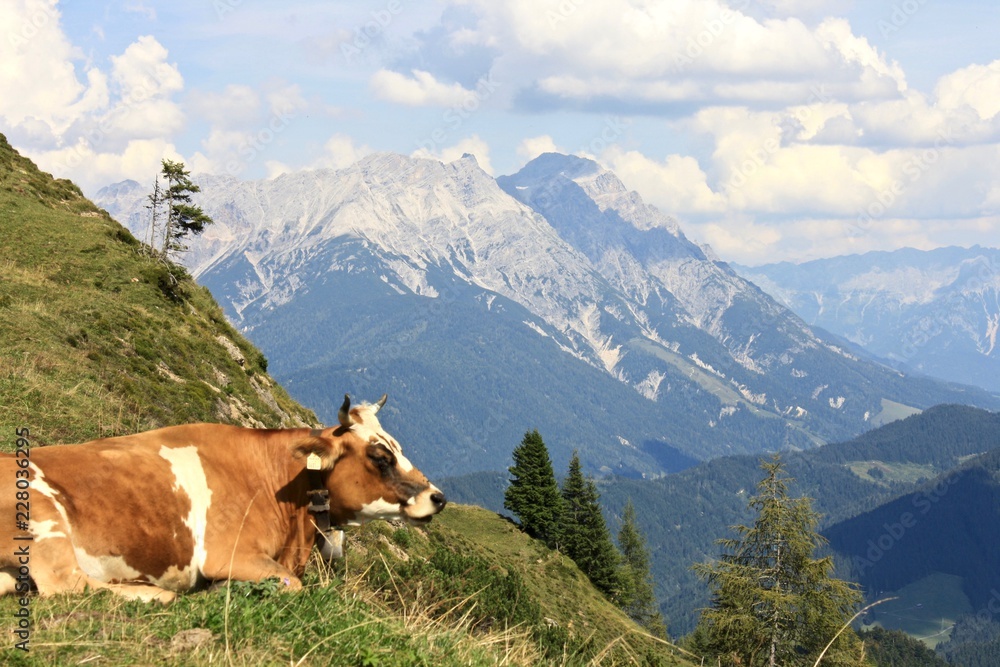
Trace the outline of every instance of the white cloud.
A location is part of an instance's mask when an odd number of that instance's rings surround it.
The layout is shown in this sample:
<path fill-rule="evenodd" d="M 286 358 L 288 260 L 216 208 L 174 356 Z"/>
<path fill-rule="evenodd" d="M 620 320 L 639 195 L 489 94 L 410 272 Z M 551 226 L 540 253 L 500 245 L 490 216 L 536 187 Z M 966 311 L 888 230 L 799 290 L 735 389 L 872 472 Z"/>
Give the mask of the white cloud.
<path fill-rule="evenodd" d="M 758 103 L 786 105 L 805 102 L 812 86 L 828 81 L 832 95 L 845 100 L 893 97 L 907 86 L 901 68 L 881 55 L 865 38 L 854 34 L 846 19 L 827 18 L 812 28 L 795 16 L 772 18 L 752 16 L 749 3 L 725 3 L 720 0 L 610 0 L 600 3 L 556 2 L 539 4 L 536 0 L 516 0 L 499 4 L 487 0 L 461 0 L 476 9 L 480 19 L 474 27 L 461 26 L 463 41 L 496 50 L 500 54 L 494 64 L 496 79 L 516 82 L 521 88 L 543 94 L 545 105 L 554 106 L 618 103 L 624 105 L 661 105 L 664 113 L 674 113 L 677 103 Z M 773 2 L 772 14 L 787 14 L 802 8 L 803 2 Z M 812 12 L 830 8 L 841 3 L 808 2 Z"/>
<path fill-rule="evenodd" d="M 647 201 L 672 214 L 683 215 L 722 212 L 725 208 L 725 197 L 713 191 L 708 184 L 706 175 L 695 158 L 690 156 L 670 155 L 662 162 L 655 161 L 636 151 L 624 151 L 612 146 L 600 159 L 614 171 L 627 187 L 648 194 Z"/>
<path fill-rule="evenodd" d="M 273 116 L 280 116 L 297 113 L 306 109 L 310 106 L 303 96 L 301 88 L 298 84 L 281 84 L 269 87 L 265 94 L 269 112 Z"/>
<path fill-rule="evenodd" d="M 140 36 L 120 54 L 111 57 L 108 69 L 91 66 L 81 72 L 77 69 L 83 55 L 69 42 L 60 25 L 61 16 L 54 1 L 22 0 L 0 4 L 0 25 L 12 27 L 0 41 L 0 90 L 7 91 L 0 98 L 0 127 L 23 152 L 56 176 L 70 178 L 89 191 L 113 181 L 155 173 L 162 158 L 178 156 L 169 137 L 182 126 L 184 119 L 180 106 L 171 99 L 183 89 L 184 82 L 176 66 L 167 62 L 168 52 L 153 36 Z"/>
<path fill-rule="evenodd" d="M 773 14 L 786 17 L 821 16 L 835 15 L 848 9 L 853 4 L 853 0 L 758 0 L 759 4 L 765 7 Z M 749 4 L 746 0 L 742 0 L 744 5 Z"/>
<path fill-rule="evenodd" d="M 259 93 L 253 87 L 243 84 L 229 84 L 222 92 L 208 91 L 193 91 L 188 97 L 188 107 L 193 114 L 209 121 L 214 125 L 227 126 L 241 126 L 258 120 L 261 107 L 261 101 Z"/>
<path fill-rule="evenodd" d="M 988 120 L 995 118 L 1000 112 L 1000 60 L 995 60 L 989 65 L 971 65 L 941 78 L 936 86 L 935 93 L 940 105 L 947 109 L 958 109 L 966 105 L 975 110 L 981 119 Z"/>
<path fill-rule="evenodd" d="M 444 147 L 437 151 L 430 151 L 425 148 L 418 149 L 411 154 L 413 157 L 434 159 L 447 163 L 460 159 L 466 153 L 474 155 L 480 167 L 486 172 L 493 175 L 494 171 L 490 159 L 490 149 L 488 144 L 477 135 L 472 135 L 461 140 L 453 146 Z"/>
<path fill-rule="evenodd" d="M 6 26 L 0 42 L 0 90 L 6 91 L 0 97 L 0 118 L 7 129 L 29 120 L 47 125 L 53 135 L 59 135 L 71 125 L 79 113 L 99 109 L 108 103 L 107 78 L 93 67 L 87 73 L 89 86 L 80 82 L 73 64 L 80 56 L 59 27 L 60 16 L 55 0 L 16 0 L 0 4 L 0 25 Z"/>
<path fill-rule="evenodd" d="M 540 136 L 527 138 L 521 141 L 516 150 L 518 156 L 522 158 L 526 164 L 543 153 L 552 152 L 561 152 L 550 135 L 542 135 Z"/>
<path fill-rule="evenodd" d="M 129 141 L 121 151 L 111 152 L 100 152 L 84 142 L 62 148 L 31 155 L 41 168 L 58 176 L 71 176 L 73 181 L 81 187 L 85 193 L 92 194 L 105 185 L 127 179 L 151 180 L 160 169 L 162 159 L 183 160 L 172 142 L 162 139 L 138 139 Z"/>
<path fill-rule="evenodd" d="M 431 73 L 419 70 L 412 70 L 412 77 L 382 68 L 371 77 L 370 84 L 373 93 L 380 99 L 407 106 L 458 106 L 477 94 L 473 91 L 468 90 L 459 84 L 447 84 L 439 82 Z"/>
<path fill-rule="evenodd" d="M 350 166 L 374 151 L 368 145 L 357 145 L 351 137 L 339 133 L 333 135 L 324 145 L 324 151 L 322 156 L 311 164 L 310 168 L 321 168 L 342 169 Z"/>

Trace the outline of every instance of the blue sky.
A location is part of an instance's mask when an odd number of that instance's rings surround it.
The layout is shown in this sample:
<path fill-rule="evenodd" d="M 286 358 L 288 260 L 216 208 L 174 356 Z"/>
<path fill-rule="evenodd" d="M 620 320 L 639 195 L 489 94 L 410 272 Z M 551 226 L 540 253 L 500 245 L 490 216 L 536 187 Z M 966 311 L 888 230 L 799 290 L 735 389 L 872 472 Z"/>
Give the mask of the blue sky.
<path fill-rule="evenodd" d="M 688 237 L 711 244 L 722 258 L 747 263 L 805 259 L 878 249 L 998 243 L 1000 213 L 1000 7 L 994 2 L 798 0 L 555 0 L 327 1 L 203 0 L 58 3 L 47 0 L 0 0 L 0 132 L 49 172 L 76 180 L 87 193 L 127 177 L 150 183 L 162 157 L 184 160 L 195 173 L 227 173 L 242 179 L 266 178 L 297 169 L 342 168 L 371 152 L 383 150 L 450 161 L 469 151 L 494 175 L 510 173 L 546 150 L 585 154 L 607 166 L 647 200 L 677 218 Z"/>

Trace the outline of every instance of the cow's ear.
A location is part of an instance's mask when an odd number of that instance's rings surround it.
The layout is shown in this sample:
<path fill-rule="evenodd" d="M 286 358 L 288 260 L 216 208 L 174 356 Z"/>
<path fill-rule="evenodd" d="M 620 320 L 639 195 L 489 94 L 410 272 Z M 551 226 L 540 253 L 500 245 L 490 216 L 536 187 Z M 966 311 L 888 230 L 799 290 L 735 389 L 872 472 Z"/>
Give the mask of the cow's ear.
<path fill-rule="evenodd" d="M 331 470 L 342 452 L 342 447 L 334 438 L 315 435 L 310 435 L 293 444 L 291 448 L 293 456 L 298 459 L 305 459 L 309 468 L 311 463 L 318 462 L 318 469 Z"/>

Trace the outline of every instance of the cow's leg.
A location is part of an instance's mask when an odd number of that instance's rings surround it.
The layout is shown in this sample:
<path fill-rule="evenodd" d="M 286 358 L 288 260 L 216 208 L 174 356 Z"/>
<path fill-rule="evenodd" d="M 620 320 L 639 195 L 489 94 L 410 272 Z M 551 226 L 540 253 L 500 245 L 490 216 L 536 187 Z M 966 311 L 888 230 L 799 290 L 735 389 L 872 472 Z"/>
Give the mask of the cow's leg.
<path fill-rule="evenodd" d="M 279 580 L 289 590 L 298 590 L 302 588 L 301 580 L 288 569 L 271 558 L 264 555 L 253 557 L 237 556 L 232 563 L 203 573 L 207 578 L 215 580 L 258 581 L 275 578 Z"/>
<path fill-rule="evenodd" d="M 80 568 L 70 546 L 68 554 L 66 546 L 49 543 L 64 538 L 53 538 L 44 542 L 36 542 L 37 548 L 32 554 L 31 575 L 41 596 L 49 596 L 64 593 L 82 592 L 87 589 L 96 590 L 106 589 L 125 598 L 147 602 L 155 601 L 166 604 L 174 600 L 177 594 L 153 585 L 107 583 L 90 576 Z"/>
<path fill-rule="evenodd" d="M 138 584 L 115 584 L 104 582 L 89 575 L 81 568 L 70 537 L 71 531 L 61 519 L 42 522 L 32 522 L 32 530 L 35 539 L 31 548 L 30 575 L 42 597 L 65 593 L 82 592 L 87 589 L 107 589 L 128 599 L 137 599 L 145 602 L 156 601 L 163 603 L 170 602 L 176 597 L 175 593 L 152 585 Z"/>

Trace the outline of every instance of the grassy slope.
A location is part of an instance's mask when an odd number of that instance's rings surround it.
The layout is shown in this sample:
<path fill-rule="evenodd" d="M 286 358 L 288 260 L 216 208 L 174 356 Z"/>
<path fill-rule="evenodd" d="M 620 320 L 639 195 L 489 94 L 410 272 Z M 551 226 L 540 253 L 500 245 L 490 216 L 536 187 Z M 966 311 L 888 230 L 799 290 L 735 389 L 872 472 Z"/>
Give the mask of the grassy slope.
<path fill-rule="evenodd" d="M 637 627 L 590 587 L 572 563 L 524 536 L 491 513 L 479 509 L 452 507 L 426 531 L 375 524 L 352 534 L 348 560 L 332 573 L 319 566 L 307 570 L 305 591 L 294 596 L 278 592 L 265 583 L 186 595 L 167 609 L 122 601 L 106 593 L 31 600 L 32 633 L 29 653 L 13 650 L 15 598 L 0 598 L 0 664 L 328 664 L 397 664 L 464 665 L 560 663 L 675 664 L 672 649 L 642 637 Z M 200 420 L 276 426 L 316 422 L 313 414 L 295 403 L 265 375 L 265 358 L 229 326 L 210 294 L 183 276 L 172 284 L 169 268 L 144 256 L 134 238 L 83 197 L 72 183 L 52 179 L 13 151 L 0 134 L 0 392 L 0 452 L 13 448 L 15 428 L 29 427 L 34 445 L 76 442 L 169 424 Z M 484 564 L 486 574 L 514 572 L 534 614 L 512 629 L 487 605 L 486 590 L 463 590 L 464 573 L 446 575 L 430 561 L 443 555 L 448 563 Z M 541 636 L 569 641 L 569 650 L 554 653 L 538 643 Z"/>
<path fill-rule="evenodd" d="M 0 426 L 0 449 L 12 448 L 14 427 L 29 427 L 35 445 L 79 441 L 190 421 L 222 421 L 274 427 L 315 423 L 315 416 L 289 399 L 265 374 L 265 358 L 229 325 L 208 291 L 186 280 L 173 287 L 170 267 L 143 256 L 131 235 L 82 196 L 72 183 L 39 172 L 31 162 L 16 154 L 0 134 L 0 349 Z M 221 336 L 234 346 L 228 349 Z"/>

